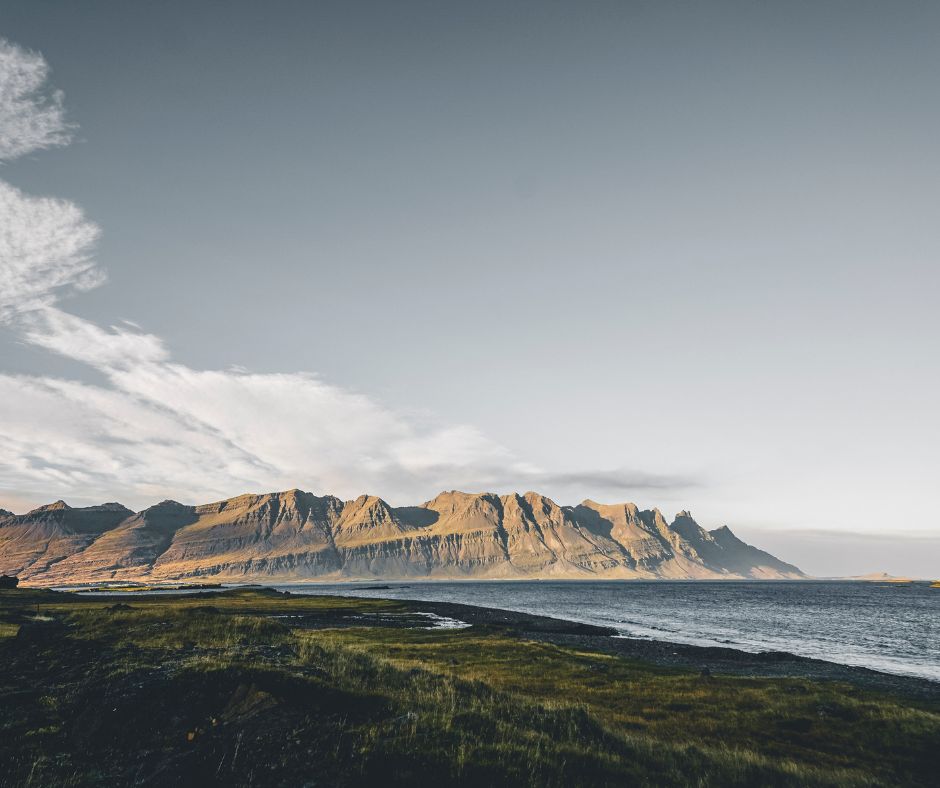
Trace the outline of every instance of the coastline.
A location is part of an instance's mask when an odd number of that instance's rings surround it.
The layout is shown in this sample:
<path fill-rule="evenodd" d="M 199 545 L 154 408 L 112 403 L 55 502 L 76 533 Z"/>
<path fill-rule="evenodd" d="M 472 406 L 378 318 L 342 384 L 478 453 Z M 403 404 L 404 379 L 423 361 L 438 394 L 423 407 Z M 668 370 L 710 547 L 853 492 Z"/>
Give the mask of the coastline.
<path fill-rule="evenodd" d="M 892 673 L 775 650 L 753 651 L 730 647 L 685 644 L 663 639 L 630 637 L 620 634 L 616 629 L 562 618 L 471 604 L 370 595 L 337 597 L 367 600 L 379 600 L 405 606 L 410 613 L 424 612 L 465 622 L 472 626 L 503 630 L 522 638 L 571 648 L 586 649 L 615 655 L 660 667 L 756 678 L 789 678 L 848 683 L 860 688 L 900 695 L 913 699 L 940 701 L 940 683 L 927 678 Z M 287 588 L 258 584 L 223 586 L 206 584 L 204 591 L 192 587 L 160 590 L 151 586 L 144 590 L 123 590 L 96 592 L 73 588 L 72 593 L 87 599 L 123 595 L 144 601 L 150 595 L 167 598 L 222 594 L 251 589 L 287 597 L 305 595 Z M 316 614 L 295 623 L 305 628 L 340 628 L 363 626 L 363 622 L 340 615 Z M 413 621 L 391 618 L 373 624 L 405 629 L 413 626 Z M 366 585 L 351 580 L 351 590 L 380 591 L 390 588 L 383 583 Z M 765 580 L 760 583 L 787 583 L 807 581 Z M 290 584 L 299 587 L 307 584 Z"/>
<path fill-rule="evenodd" d="M 612 576 L 608 575 L 570 574 L 534 576 L 530 575 L 470 576 L 460 574 L 355 576 L 322 575 L 300 578 L 290 575 L 260 575 L 253 579 L 214 574 L 204 575 L 193 575 L 176 578 L 153 578 L 145 575 L 126 579 L 95 579 L 66 582 L 36 578 L 28 578 L 19 584 L 24 588 L 55 590 L 77 590 L 88 587 L 152 587 L 169 586 L 214 587 L 221 586 L 229 588 L 246 587 L 315 586 L 400 583 L 419 584 L 461 583 L 524 583 L 529 584 L 552 583 L 682 583 L 695 584 L 718 583 L 759 583 L 764 584 L 837 583 L 903 585 L 910 584 L 924 584 L 936 587 L 940 582 L 930 577 L 879 579 L 848 576 L 758 577 L 731 575 L 708 577 L 669 577 L 649 575 Z"/>
<path fill-rule="evenodd" d="M 378 597 L 354 597 L 365 599 L 381 599 L 407 605 L 411 612 L 425 612 L 462 621 L 475 626 L 508 630 L 519 637 L 566 647 L 592 650 L 612 654 L 662 667 L 758 678 L 797 678 L 821 681 L 844 682 L 864 689 L 902 695 L 919 700 L 940 701 L 940 682 L 806 657 L 782 651 L 751 652 L 733 648 L 689 645 L 662 640 L 625 637 L 613 629 L 564 619 L 467 604 Z M 343 627 L 351 625 L 338 619 L 330 624 Z"/>

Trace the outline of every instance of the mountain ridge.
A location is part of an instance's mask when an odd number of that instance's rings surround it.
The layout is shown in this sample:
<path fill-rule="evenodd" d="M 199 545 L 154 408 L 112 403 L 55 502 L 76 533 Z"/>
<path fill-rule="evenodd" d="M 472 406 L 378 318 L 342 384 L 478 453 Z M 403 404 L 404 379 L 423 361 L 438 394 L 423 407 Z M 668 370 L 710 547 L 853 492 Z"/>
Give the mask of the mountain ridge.
<path fill-rule="evenodd" d="M 684 510 L 669 523 L 658 509 L 642 510 L 634 503 L 601 504 L 588 498 L 574 506 L 563 506 L 536 492 L 498 494 L 446 491 L 419 505 L 394 507 L 377 496 L 363 495 L 351 500 L 297 490 L 243 495 L 195 506 L 166 500 L 135 513 L 117 503 L 73 508 L 61 500 L 20 515 L 0 511 L 0 573 L 12 574 L 31 585 L 60 585 L 89 582 L 173 581 L 200 578 L 231 582 L 363 579 L 511 579 L 534 578 L 583 579 L 672 579 L 803 578 L 800 569 L 738 539 L 726 525 L 707 532 Z"/>

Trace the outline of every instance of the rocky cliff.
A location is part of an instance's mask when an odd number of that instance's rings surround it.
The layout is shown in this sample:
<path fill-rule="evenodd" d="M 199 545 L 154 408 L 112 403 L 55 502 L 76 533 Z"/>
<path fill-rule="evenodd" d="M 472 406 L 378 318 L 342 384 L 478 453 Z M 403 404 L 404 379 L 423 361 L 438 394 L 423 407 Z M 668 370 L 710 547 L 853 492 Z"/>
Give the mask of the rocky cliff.
<path fill-rule="evenodd" d="M 168 500 L 136 513 L 114 503 L 75 509 L 60 501 L 19 516 L 0 510 L 0 573 L 15 575 L 32 586 L 85 582 L 202 579 L 233 582 L 361 578 L 803 578 L 801 570 L 737 539 L 727 527 L 706 531 L 685 511 L 669 523 L 658 510 L 641 510 L 633 504 L 601 504 L 588 500 L 576 506 L 561 506 L 537 493 L 501 495 L 446 492 L 418 506 L 392 507 L 380 498 L 365 495 L 351 501 L 294 490 L 286 492 L 243 496 L 193 507 Z"/>

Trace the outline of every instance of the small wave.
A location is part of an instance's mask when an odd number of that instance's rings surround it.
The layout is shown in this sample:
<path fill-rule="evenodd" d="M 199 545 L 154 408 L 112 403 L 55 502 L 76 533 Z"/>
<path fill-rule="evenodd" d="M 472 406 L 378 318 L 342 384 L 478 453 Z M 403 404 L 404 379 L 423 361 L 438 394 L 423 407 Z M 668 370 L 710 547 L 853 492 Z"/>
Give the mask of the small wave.
<path fill-rule="evenodd" d="M 416 615 L 420 615 L 430 619 L 431 625 L 426 629 L 442 630 L 455 630 L 468 628 L 473 625 L 466 622 L 453 618 L 439 615 L 434 613 L 422 612 L 417 612 Z"/>

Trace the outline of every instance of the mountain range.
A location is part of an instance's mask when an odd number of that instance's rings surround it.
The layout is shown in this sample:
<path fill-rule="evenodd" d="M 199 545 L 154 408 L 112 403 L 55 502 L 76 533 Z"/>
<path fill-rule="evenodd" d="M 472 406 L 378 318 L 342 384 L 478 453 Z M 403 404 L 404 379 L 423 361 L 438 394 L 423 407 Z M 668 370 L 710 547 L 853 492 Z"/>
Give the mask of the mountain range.
<path fill-rule="evenodd" d="M 587 499 L 577 506 L 561 506 L 537 492 L 504 495 L 445 492 L 417 506 L 393 507 L 378 497 L 364 495 L 352 501 L 295 490 L 245 495 L 195 507 L 167 500 L 136 513 L 117 503 L 73 509 L 61 500 L 19 515 L 0 509 L 0 573 L 15 575 L 29 585 L 43 586 L 91 582 L 173 581 L 199 579 L 229 582 L 429 578 L 449 579 L 494 578 L 660 578 L 683 579 L 750 578 L 804 578 L 801 570 L 739 540 L 726 526 L 707 532 L 684 510 L 669 523 L 657 509 L 641 510 L 633 503 L 601 504 Z"/>

